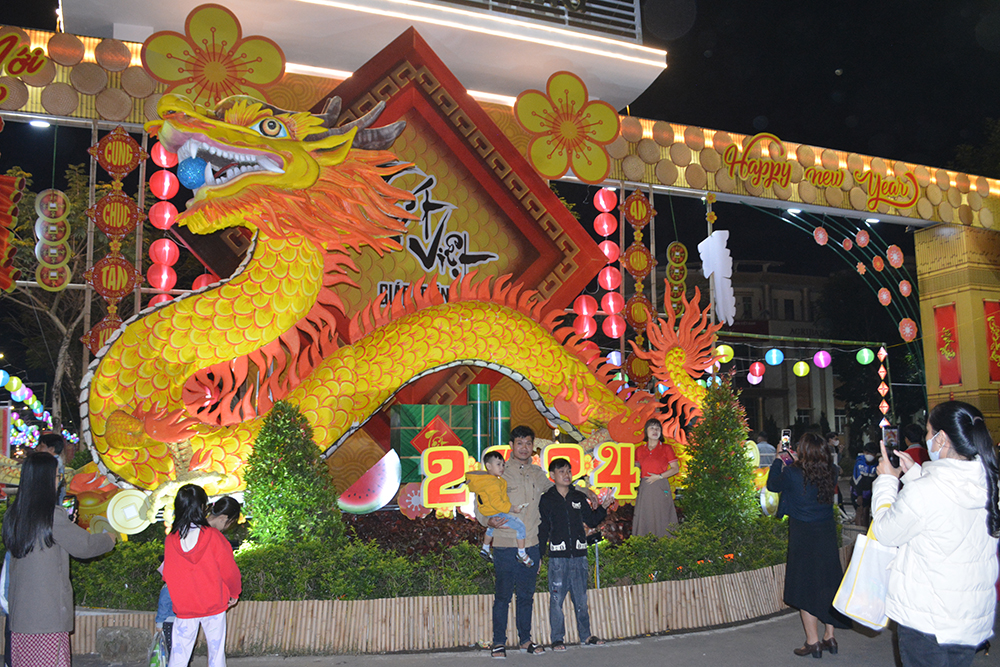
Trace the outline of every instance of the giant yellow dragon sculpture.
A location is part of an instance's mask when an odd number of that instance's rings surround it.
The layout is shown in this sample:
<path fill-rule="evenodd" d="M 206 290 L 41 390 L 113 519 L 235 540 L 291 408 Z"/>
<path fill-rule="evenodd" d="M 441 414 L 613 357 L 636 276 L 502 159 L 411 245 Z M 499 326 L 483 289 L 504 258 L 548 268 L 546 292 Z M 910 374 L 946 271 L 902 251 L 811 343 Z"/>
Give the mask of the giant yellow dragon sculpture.
<path fill-rule="evenodd" d="M 556 315 L 539 296 L 501 278 L 491 281 L 468 276 L 453 283 L 447 304 L 434 284 L 417 286 L 391 303 L 375 302 L 359 313 L 346 313 L 330 288 L 348 281 L 353 266 L 348 249 L 393 252 L 410 216 L 399 204 L 413 195 L 388 185 L 385 178 L 408 167 L 387 150 L 403 126 L 371 127 L 382 108 L 338 128 L 339 100 L 333 98 L 323 114 L 289 112 L 246 97 L 229 98 L 210 110 L 173 94 L 159 101 L 159 119 L 146 128 L 182 161 L 198 157 L 205 162 L 204 181 L 177 221 L 198 235 L 241 224 L 254 232 L 253 245 L 234 276 L 138 314 L 112 338 L 87 371 L 81 393 L 82 432 L 102 471 L 120 484 L 153 490 L 183 479 L 208 483 L 219 493 L 242 489 L 242 470 L 268 408 L 279 398 L 298 405 L 313 427 L 317 443 L 328 455 L 408 382 L 445 367 L 464 364 L 499 368 L 527 388 L 544 414 L 582 438 L 604 426 L 616 440 L 637 441 L 644 422 L 654 414 L 664 418 L 666 436 L 683 444 L 681 424 L 697 414 L 704 390 L 693 381 L 714 361 L 711 342 L 715 331 L 693 300 L 677 327 L 674 317 L 650 324 L 652 351 L 636 350 L 669 387 L 666 406 L 644 390 L 625 390 L 610 377 L 614 369 L 566 328 L 556 327 Z M 337 315 L 352 317 L 346 337 L 336 334 Z"/>

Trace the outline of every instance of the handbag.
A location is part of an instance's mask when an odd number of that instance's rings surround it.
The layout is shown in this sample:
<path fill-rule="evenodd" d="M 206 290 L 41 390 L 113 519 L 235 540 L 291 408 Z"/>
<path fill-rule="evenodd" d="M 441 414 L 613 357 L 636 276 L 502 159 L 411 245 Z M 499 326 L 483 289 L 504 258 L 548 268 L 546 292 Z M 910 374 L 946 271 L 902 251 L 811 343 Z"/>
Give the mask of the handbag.
<path fill-rule="evenodd" d="M 149 667 L 166 667 L 168 660 L 168 653 L 166 647 L 164 634 L 162 630 L 157 629 L 154 635 L 148 651 L 148 663 Z"/>
<path fill-rule="evenodd" d="M 879 631 L 885 628 L 889 620 L 885 612 L 885 605 L 890 573 L 890 566 L 897 554 L 898 548 L 884 546 L 877 541 L 870 526 L 867 535 L 861 534 L 857 536 L 851 560 L 833 602 L 834 608 L 853 620 L 872 629 Z"/>

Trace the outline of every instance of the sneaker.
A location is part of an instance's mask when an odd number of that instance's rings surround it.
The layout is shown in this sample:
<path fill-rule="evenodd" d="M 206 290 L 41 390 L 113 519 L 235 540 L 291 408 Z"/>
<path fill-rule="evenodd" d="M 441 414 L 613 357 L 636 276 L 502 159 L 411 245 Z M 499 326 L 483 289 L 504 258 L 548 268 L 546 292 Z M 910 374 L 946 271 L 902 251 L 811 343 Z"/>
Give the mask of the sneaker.
<path fill-rule="evenodd" d="M 480 548 L 479 553 L 480 557 L 491 564 L 493 562 L 493 558 L 490 550 L 485 548 Z"/>
<path fill-rule="evenodd" d="M 528 567 L 532 567 L 534 565 L 534 561 L 526 554 L 522 555 L 518 555 L 517 560 L 521 562 L 524 566 Z"/>

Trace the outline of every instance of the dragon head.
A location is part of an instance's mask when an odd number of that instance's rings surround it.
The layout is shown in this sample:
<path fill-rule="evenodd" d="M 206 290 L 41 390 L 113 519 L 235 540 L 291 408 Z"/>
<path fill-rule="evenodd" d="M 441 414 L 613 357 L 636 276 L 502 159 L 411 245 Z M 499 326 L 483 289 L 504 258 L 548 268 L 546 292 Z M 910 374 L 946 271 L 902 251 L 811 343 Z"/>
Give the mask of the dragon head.
<path fill-rule="evenodd" d="M 178 221 L 200 235 L 236 225 L 250 226 L 273 236 L 301 235 L 325 247 L 370 245 L 379 252 L 398 247 L 390 238 L 406 230 L 400 220 L 414 217 L 395 204 L 401 200 L 413 198 L 411 194 L 387 185 L 383 178 L 407 167 L 386 150 L 406 126 L 402 121 L 384 127 L 370 128 L 385 107 L 381 102 L 369 114 L 340 127 L 335 126 L 340 114 L 340 98 L 331 98 L 322 114 L 287 111 L 246 96 L 229 97 L 211 109 L 170 93 L 158 101 L 159 120 L 147 123 L 146 130 L 156 135 L 167 150 L 176 153 L 181 167 L 204 176 Z"/>

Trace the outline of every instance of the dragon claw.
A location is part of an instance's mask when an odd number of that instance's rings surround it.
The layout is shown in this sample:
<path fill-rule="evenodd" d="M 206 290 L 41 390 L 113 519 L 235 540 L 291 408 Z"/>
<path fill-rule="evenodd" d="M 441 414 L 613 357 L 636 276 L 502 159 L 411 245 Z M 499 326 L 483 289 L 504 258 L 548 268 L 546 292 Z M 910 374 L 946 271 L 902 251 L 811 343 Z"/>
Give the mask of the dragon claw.
<path fill-rule="evenodd" d="M 160 408 L 147 411 L 136 409 L 135 416 L 143 422 L 145 432 L 150 438 L 159 442 L 182 442 L 198 432 L 194 428 L 199 422 L 193 418 L 185 417 L 185 411 L 181 409 L 177 410 L 168 410 Z"/>
<path fill-rule="evenodd" d="M 586 388 L 579 389 L 578 377 L 572 380 L 572 396 L 568 386 L 563 389 L 554 401 L 554 407 L 563 418 L 575 425 L 584 424 L 594 410 Z"/>

